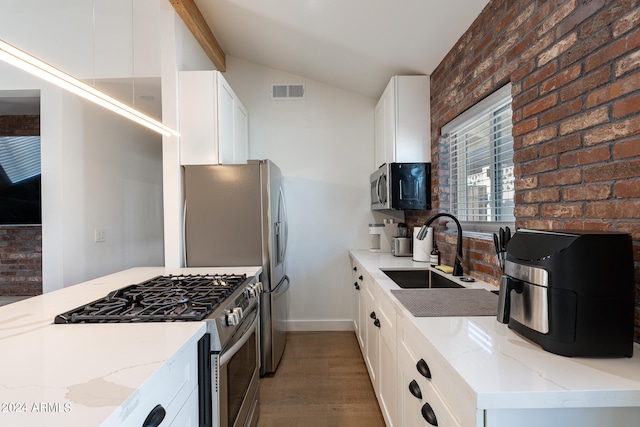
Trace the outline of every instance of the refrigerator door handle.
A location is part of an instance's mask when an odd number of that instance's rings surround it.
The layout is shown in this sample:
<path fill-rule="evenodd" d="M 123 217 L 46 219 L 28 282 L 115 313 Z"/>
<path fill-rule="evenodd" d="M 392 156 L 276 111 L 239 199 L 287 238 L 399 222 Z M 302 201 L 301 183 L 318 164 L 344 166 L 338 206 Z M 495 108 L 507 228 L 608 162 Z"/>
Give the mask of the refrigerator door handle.
<path fill-rule="evenodd" d="M 290 287 L 290 279 L 286 274 L 281 280 L 277 286 L 271 291 L 267 291 L 265 292 L 270 293 L 274 296 L 276 296 L 281 294 L 287 291 Z M 284 283 L 286 280 L 286 284 Z"/>
<path fill-rule="evenodd" d="M 284 234 L 283 240 L 284 240 L 282 247 L 281 260 L 284 262 L 287 250 L 288 242 L 288 220 L 286 204 L 284 194 L 282 187 L 280 187 L 279 191 L 279 195 L 282 202 L 283 212 Z"/>
<path fill-rule="evenodd" d="M 182 249 L 183 247 L 181 265 L 185 266 L 186 268 L 187 264 L 187 256 L 186 235 L 187 213 L 187 201 L 185 198 L 183 210 L 182 233 Z"/>

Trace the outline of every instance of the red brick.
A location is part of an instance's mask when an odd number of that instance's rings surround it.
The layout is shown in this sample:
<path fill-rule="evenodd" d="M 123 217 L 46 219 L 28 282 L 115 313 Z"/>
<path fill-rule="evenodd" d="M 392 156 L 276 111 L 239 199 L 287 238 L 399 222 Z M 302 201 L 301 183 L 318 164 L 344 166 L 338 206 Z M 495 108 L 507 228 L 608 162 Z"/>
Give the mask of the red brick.
<path fill-rule="evenodd" d="M 595 110 L 592 110 L 580 115 L 564 121 L 560 123 L 560 134 L 563 135 L 585 129 L 607 122 L 609 119 L 609 114 L 607 108 L 603 107 Z"/>
<path fill-rule="evenodd" d="M 613 107 L 613 117 L 617 118 L 640 112 L 640 93 L 639 93 L 631 97 L 616 102 Z"/>
<path fill-rule="evenodd" d="M 607 64 L 619 57 L 624 55 L 628 52 L 632 51 L 638 47 L 640 42 L 640 31 L 633 35 L 633 36 L 618 40 L 605 46 L 586 58 L 585 61 L 585 69 L 587 72 L 606 64 Z"/>
<path fill-rule="evenodd" d="M 558 135 L 556 126 L 554 126 L 543 128 L 523 136 L 522 141 L 522 146 L 528 146 L 541 143 L 549 140 L 556 137 Z"/>
<path fill-rule="evenodd" d="M 540 26 L 538 31 L 538 35 L 544 34 L 546 32 L 554 28 L 563 20 L 571 14 L 572 14 L 578 5 L 577 0 L 572 0 L 567 2 L 554 12 L 543 20 Z"/>
<path fill-rule="evenodd" d="M 582 201 L 605 200 L 611 198 L 612 194 L 610 185 L 606 184 L 590 184 L 584 185 L 564 188 L 562 191 L 562 201 Z"/>
<path fill-rule="evenodd" d="M 605 0 L 593 0 L 586 3 L 582 3 L 579 7 L 574 10 L 572 14 L 565 18 L 556 28 L 556 35 L 560 37 L 576 28 L 597 12 L 605 4 Z"/>
<path fill-rule="evenodd" d="M 521 121 L 514 125 L 512 129 L 512 135 L 517 136 L 528 133 L 536 129 L 538 125 L 538 121 L 537 117 L 533 117 L 523 122 Z"/>
<path fill-rule="evenodd" d="M 540 219 L 538 220 L 530 220 L 522 221 L 523 226 L 521 227 L 524 228 L 536 230 L 544 230 L 557 229 L 561 228 L 561 222 L 557 220 Z"/>
<path fill-rule="evenodd" d="M 633 139 L 622 141 L 615 144 L 613 149 L 614 159 L 626 158 L 640 156 L 640 138 L 633 138 Z"/>
<path fill-rule="evenodd" d="M 537 204 L 532 205 L 519 205 L 514 207 L 514 216 L 518 218 L 534 218 L 539 216 L 539 208 Z"/>
<path fill-rule="evenodd" d="M 515 150 L 513 157 L 513 161 L 516 163 L 520 163 L 527 162 L 534 159 L 538 158 L 538 151 L 537 147 L 534 146 L 523 149 Z"/>
<path fill-rule="evenodd" d="M 558 122 L 565 118 L 578 114 L 582 109 L 582 101 L 579 99 L 576 99 L 562 103 L 556 107 L 548 110 L 543 113 L 539 116 L 539 122 L 540 126 L 545 126 L 553 123 Z"/>
<path fill-rule="evenodd" d="M 555 61 L 546 65 L 542 68 L 533 73 L 529 74 L 529 76 L 523 80 L 523 89 L 527 89 L 539 83 L 552 76 L 557 72 L 558 65 Z"/>
<path fill-rule="evenodd" d="M 552 94 L 542 98 L 537 99 L 537 100 L 527 105 L 523 109 L 523 117 L 528 117 L 541 112 L 550 108 L 557 105 L 558 99 L 558 94 L 554 92 Z"/>
<path fill-rule="evenodd" d="M 612 227 L 611 222 L 588 220 L 578 220 L 574 221 L 568 220 L 564 220 L 561 228 L 565 230 L 574 230 L 597 231 L 611 231 Z"/>
<path fill-rule="evenodd" d="M 585 167 L 584 172 L 584 182 L 591 182 L 615 180 L 634 178 L 638 176 L 638 172 L 640 169 L 640 160 L 633 161 L 601 164 Z"/>
<path fill-rule="evenodd" d="M 618 20 L 613 26 L 613 33 L 614 37 L 618 37 L 624 33 L 632 29 L 640 27 L 640 8 L 636 8 Z"/>
<path fill-rule="evenodd" d="M 615 184 L 615 191 L 616 197 L 621 198 L 640 198 L 640 179 L 636 179 L 632 180 L 626 180 Z"/>
<path fill-rule="evenodd" d="M 573 134 L 567 136 L 556 138 L 550 141 L 543 143 L 539 145 L 539 154 L 541 158 L 561 153 L 569 152 L 578 148 L 581 146 L 581 139 L 579 134 Z"/>
<path fill-rule="evenodd" d="M 563 185 L 576 184 L 582 182 L 582 175 L 580 169 L 570 169 L 551 173 L 546 173 L 541 175 L 539 179 L 541 187 L 552 187 L 558 185 L 562 186 Z"/>
<path fill-rule="evenodd" d="M 558 166 L 556 157 L 548 157 L 546 158 L 530 162 L 523 165 L 523 173 L 526 175 L 537 174 L 539 173 L 557 169 Z"/>
<path fill-rule="evenodd" d="M 537 63 L 539 67 L 545 64 L 554 59 L 574 46 L 578 43 L 578 38 L 576 32 L 569 34 L 545 51 L 541 53 L 538 57 Z"/>
<path fill-rule="evenodd" d="M 637 73 L 626 78 L 619 80 L 612 84 L 604 87 L 589 94 L 585 104 L 586 108 L 590 108 L 610 101 L 640 89 L 640 73 Z"/>
<path fill-rule="evenodd" d="M 542 210 L 542 216 L 546 218 L 577 218 L 582 217 L 583 213 L 583 208 L 582 204 L 565 204 L 553 203 L 555 204 L 543 205 Z"/>
<path fill-rule="evenodd" d="M 560 193 L 558 189 L 550 188 L 543 189 L 535 190 L 525 192 L 523 197 L 525 203 L 555 202 L 560 201 Z"/>
<path fill-rule="evenodd" d="M 640 201 L 621 201 L 623 202 L 613 200 L 609 201 L 594 202 L 587 205 L 586 216 L 588 218 L 600 218 L 605 219 L 612 218 L 616 219 L 629 218 L 637 218 L 640 211 Z"/>
<path fill-rule="evenodd" d="M 608 147 L 596 147 L 598 148 L 587 149 L 565 154 L 560 157 L 560 167 L 570 167 L 604 162 L 610 160 L 610 151 Z"/>
<path fill-rule="evenodd" d="M 540 86 L 540 94 L 545 94 L 552 91 L 573 81 L 579 77 L 582 71 L 582 64 L 576 64 L 553 77 L 543 82 Z"/>
<path fill-rule="evenodd" d="M 524 190 L 536 188 L 538 187 L 538 175 L 532 175 L 526 177 L 520 178 L 516 178 L 514 184 L 516 190 Z"/>
<path fill-rule="evenodd" d="M 635 135 L 640 133 L 640 116 L 632 116 L 632 117 L 602 126 L 596 128 L 588 131 L 584 134 L 583 141 L 586 146 L 593 145 Z"/>
<path fill-rule="evenodd" d="M 578 79 L 574 82 L 561 89 L 560 94 L 560 101 L 564 102 L 579 96 L 603 85 L 609 82 L 610 78 L 610 67 L 603 67 Z"/>
<path fill-rule="evenodd" d="M 617 78 L 640 67 L 640 50 L 637 51 L 633 52 L 628 55 L 624 57 L 619 59 L 615 64 L 614 69 L 615 70 L 614 74 Z"/>

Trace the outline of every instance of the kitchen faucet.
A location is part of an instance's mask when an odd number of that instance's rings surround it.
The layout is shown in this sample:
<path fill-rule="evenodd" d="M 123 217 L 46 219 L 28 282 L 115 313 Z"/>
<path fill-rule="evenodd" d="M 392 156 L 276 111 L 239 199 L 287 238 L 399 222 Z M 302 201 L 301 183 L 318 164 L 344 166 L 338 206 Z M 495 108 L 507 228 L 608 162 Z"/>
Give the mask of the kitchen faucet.
<path fill-rule="evenodd" d="M 456 217 L 448 213 L 439 213 L 434 216 L 425 222 L 425 223 L 421 228 L 416 237 L 418 239 L 423 241 L 426 236 L 428 231 L 428 227 L 437 219 L 441 217 L 448 217 L 452 219 L 455 223 L 457 227 L 457 253 L 455 259 L 452 275 L 455 276 L 463 276 L 463 268 L 461 263 L 462 259 L 462 231 L 460 223 Z"/>

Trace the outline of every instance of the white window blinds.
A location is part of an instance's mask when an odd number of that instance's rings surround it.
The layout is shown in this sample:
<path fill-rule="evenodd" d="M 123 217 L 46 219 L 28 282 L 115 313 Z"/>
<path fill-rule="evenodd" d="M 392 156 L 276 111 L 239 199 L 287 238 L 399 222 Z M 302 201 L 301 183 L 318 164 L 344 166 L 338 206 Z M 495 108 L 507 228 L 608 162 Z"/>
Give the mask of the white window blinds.
<path fill-rule="evenodd" d="M 460 221 L 482 223 L 512 223 L 515 219 L 513 213 L 514 202 L 513 145 L 512 128 L 511 85 L 507 85 L 461 115 L 443 128 L 443 133 L 449 142 L 450 156 L 450 175 L 451 211 Z"/>
<path fill-rule="evenodd" d="M 7 184 L 13 184 L 33 177 L 40 174 L 41 166 L 41 157 L 40 136 L 25 136 L 23 137 L 0 137 L 0 165 L 10 182 Z"/>

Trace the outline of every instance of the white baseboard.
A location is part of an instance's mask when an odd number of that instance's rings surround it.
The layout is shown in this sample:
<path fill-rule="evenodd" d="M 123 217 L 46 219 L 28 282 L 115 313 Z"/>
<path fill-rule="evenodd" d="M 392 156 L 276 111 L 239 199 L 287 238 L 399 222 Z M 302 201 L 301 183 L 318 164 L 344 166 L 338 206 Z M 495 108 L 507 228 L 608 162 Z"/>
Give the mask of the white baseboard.
<path fill-rule="evenodd" d="M 353 320 L 289 320 L 287 323 L 287 330 L 290 331 L 353 331 Z"/>

